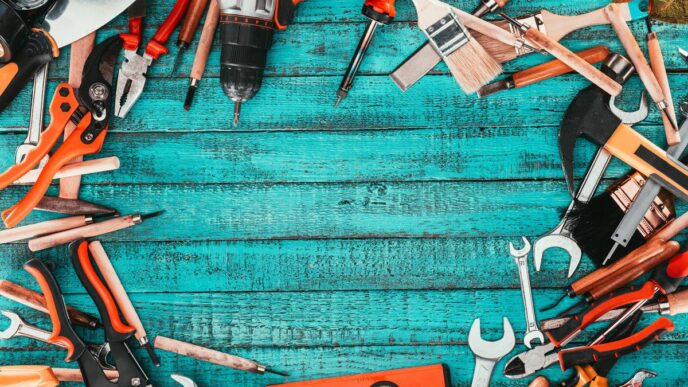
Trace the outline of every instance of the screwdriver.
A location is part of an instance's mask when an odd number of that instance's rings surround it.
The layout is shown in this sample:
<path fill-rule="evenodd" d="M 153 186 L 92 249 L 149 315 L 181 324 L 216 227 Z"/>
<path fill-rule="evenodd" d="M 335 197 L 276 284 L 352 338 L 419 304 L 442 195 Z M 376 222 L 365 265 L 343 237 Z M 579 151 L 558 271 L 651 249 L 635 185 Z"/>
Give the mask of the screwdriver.
<path fill-rule="evenodd" d="M 347 97 L 348 93 L 353 85 L 354 79 L 359 69 L 368 48 L 371 42 L 378 25 L 382 24 L 387 25 L 394 19 L 396 12 L 394 5 L 395 0 L 365 0 L 362 10 L 362 14 L 370 20 L 360 40 L 337 92 L 337 99 L 335 104 L 335 108 L 339 105 L 342 100 Z"/>
<path fill-rule="evenodd" d="M 176 71 L 185 50 L 189 48 L 198 27 L 202 15 L 207 5 L 208 0 L 192 0 L 189 5 L 187 12 L 182 22 L 177 42 L 177 46 L 179 49 L 173 67 L 173 73 Z"/>

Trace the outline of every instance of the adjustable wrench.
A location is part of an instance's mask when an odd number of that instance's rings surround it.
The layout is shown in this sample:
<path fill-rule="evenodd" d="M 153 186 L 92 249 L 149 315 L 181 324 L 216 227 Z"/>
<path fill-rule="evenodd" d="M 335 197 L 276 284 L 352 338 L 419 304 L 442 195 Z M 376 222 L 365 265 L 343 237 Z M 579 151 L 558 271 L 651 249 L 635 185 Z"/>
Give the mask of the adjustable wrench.
<path fill-rule="evenodd" d="M 495 366 L 503 356 L 507 355 L 514 348 L 515 342 L 515 337 L 513 329 L 508 319 L 504 316 L 503 321 L 503 327 L 504 333 L 502 339 L 494 342 L 489 342 L 482 339 L 480 331 L 480 319 L 475 319 L 469 331 L 468 342 L 469 347 L 474 354 L 476 362 L 471 387 L 488 387 L 490 383 L 491 377 Z"/>
<path fill-rule="evenodd" d="M 610 153 L 601 147 L 596 154 L 584 178 L 575 198 L 570 204 L 560 223 L 550 232 L 540 237 L 534 244 L 534 266 L 536 271 L 540 271 L 544 251 L 550 248 L 558 247 L 568 252 L 570 259 L 568 274 L 569 279 L 573 274 L 581 261 L 582 251 L 572 236 L 571 223 L 569 218 L 577 203 L 586 204 L 592 199 L 612 157 Z M 649 113 L 649 106 L 645 92 L 643 92 L 639 108 L 632 112 L 625 112 L 615 106 L 615 97 L 610 97 L 609 106 L 616 115 L 623 119 L 625 124 L 633 124 L 643 121 Z"/>
<path fill-rule="evenodd" d="M 43 130 L 43 121 L 46 87 L 48 72 L 48 63 L 38 70 L 34 77 L 31 109 L 27 137 L 22 144 L 19 145 L 16 152 L 15 163 L 19 163 L 25 158 L 29 151 L 35 148 L 40 140 L 40 137 Z M 46 155 L 40 162 L 38 168 L 42 168 L 47 163 L 49 155 Z"/>
<path fill-rule="evenodd" d="M 539 330 L 539 326 L 535 314 L 535 310 L 532 297 L 532 291 L 530 282 L 527 258 L 531 249 L 531 245 L 527 238 L 523 237 L 524 247 L 519 250 L 515 249 L 514 245 L 510 242 L 510 253 L 514 259 L 518 267 L 520 280 L 521 289 L 525 312 L 527 326 L 523 341 L 528 348 L 532 348 L 531 341 L 538 339 L 542 345 L 545 341 L 543 333 Z"/>

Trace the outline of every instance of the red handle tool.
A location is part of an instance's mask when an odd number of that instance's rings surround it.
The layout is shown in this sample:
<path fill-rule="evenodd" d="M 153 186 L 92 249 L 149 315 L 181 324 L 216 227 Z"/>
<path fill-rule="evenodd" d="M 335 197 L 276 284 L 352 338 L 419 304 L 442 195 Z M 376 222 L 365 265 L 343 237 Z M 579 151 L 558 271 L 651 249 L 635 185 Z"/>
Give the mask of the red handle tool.
<path fill-rule="evenodd" d="M 160 56 L 168 53 L 168 50 L 165 44 L 184 15 L 188 7 L 190 0 L 177 0 L 171 12 L 160 27 L 158 29 L 149 43 L 146 48 L 146 54 L 151 57 L 157 60 Z"/>

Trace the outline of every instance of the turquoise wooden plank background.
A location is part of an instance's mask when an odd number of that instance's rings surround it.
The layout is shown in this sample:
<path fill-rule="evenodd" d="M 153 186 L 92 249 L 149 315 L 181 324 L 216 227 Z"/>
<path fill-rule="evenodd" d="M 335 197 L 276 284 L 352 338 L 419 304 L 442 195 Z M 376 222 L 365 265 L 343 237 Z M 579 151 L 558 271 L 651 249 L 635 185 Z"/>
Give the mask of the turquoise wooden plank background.
<path fill-rule="evenodd" d="M 349 98 L 336 110 L 332 109 L 338 84 L 365 24 L 359 3 L 346 0 L 310 0 L 301 5 L 294 24 L 276 37 L 262 91 L 244 107 L 240 127 L 231 127 L 231 105 L 218 87 L 219 50 L 214 48 L 192 112 L 183 112 L 181 105 L 194 50 L 188 50 L 176 72 L 171 73 L 176 49 L 152 68 L 145 94 L 125 120 L 114 119 L 102 156 L 117 155 L 123 160 L 120 171 L 85 177 L 81 197 L 115 206 L 122 212 L 166 210 L 165 216 L 102 239 L 151 336 L 167 335 L 254 359 L 291 373 L 290 381 L 442 362 L 450 366 L 454 386 L 469 386 L 474 360 L 465 342 L 472 319 L 481 317 L 486 338 L 499 338 L 502 315 L 508 316 L 521 339 L 524 321 L 516 268 L 508 253 L 508 243 L 523 234 L 533 238 L 558 224 L 558 211 L 568 203 L 556 146 L 557 126 L 570 100 L 587 82 L 572 74 L 520 90 L 500 93 L 483 100 L 462 94 L 442 64 L 405 95 L 386 76 L 423 41 L 413 23 L 415 13 L 409 1 L 399 2 L 396 22 L 379 30 Z M 685 370 L 687 317 L 676 317 L 677 330 L 646 350 L 621 360 L 611 375 L 612 384 L 623 382 L 642 366 L 660 372 L 648 385 L 686 385 L 688 378 Z M 142 352 L 136 351 L 156 385 L 174 385 L 168 375 L 178 371 L 195 379 L 200 386 L 257 386 L 284 381 L 278 376 L 249 374 L 162 353 L 163 366 L 156 370 Z M 688 47 L 688 27 L 657 23 L 676 102 L 687 96 L 686 66 L 675 53 L 678 46 Z M 0 167 L 9 166 L 28 122 L 29 88 L 0 117 Z M 47 364 L 63 366 L 64 351 L 20 339 L 0 342 L 0 364 Z M 557 253 L 547 257 L 542 272 L 532 275 L 537 306 L 553 301 L 566 283 L 567 258 Z M 65 247 L 35 254 L 57 265 L 56 275 L 70 304 L 96 311 L 68 265 Z M 514 0 L 507 8 L 512 15 L 544 9 L 561 14 L 575 14 L 600 8 L 606 1 Z M 37 288 L 20 266 L 32 256 L 24 244 L 0 245 L 0 277 Z M 575 50 L 603 43 L 618 51 L 620 47 L 610 27 L 595 27 L 571 34 L 564 43 Z M 148 0 L 147 38 L 172 6 L 172 0 Z M 637 128 L 658 143 L 664 143 L 657 111 Z M 66 79 L 69 53 L 66 49 L 51 70 L 50 88 Z M 0 307 L 19 310 L 26 319 L 48 329 L 46 317 L 1 299 Z M 549 59 L 541 55 L 532 55 L 505 65 L 509 73 Z M 585 143 L 577 151 L 577 175 L 582 176 L 594 149 Z M 6 208 L 26 192 L 24 187 L 11 187 L 0 196 L 0 207 Z M 126 29 L 126 19 L 120 16 L 99 34 L 99 40 Z M 621 100 L 630 108 L 642 88 L 634 78 Z M 524 385 L 501 376 L 502 361 L 493 379 L 494 386 Z M 614 161 L 607 175 L 610 180 L 626 172 L 626 167 Z M 630 26 L 642 43 L 645 25 L 641 21 Z M 464 10 L 474 7 L 475 0 L 453 1 Z M 544 372 L 555 381 L 564 378 L 554 367 Z M 576 275 L 591 271 L 592 265 L 585 260 Z M 45 219 L 47 215 L 33 214 L 31 220 Z"/>

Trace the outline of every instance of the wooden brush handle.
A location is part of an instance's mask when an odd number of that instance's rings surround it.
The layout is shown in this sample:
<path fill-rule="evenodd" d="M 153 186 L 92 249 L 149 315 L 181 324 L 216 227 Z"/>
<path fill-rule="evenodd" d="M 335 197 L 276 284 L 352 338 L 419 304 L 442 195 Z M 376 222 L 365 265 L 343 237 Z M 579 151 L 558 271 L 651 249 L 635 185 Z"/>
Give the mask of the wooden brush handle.
<path fill-rule="evenodd" d="M 572 16 L 564 16 L 552 13 L 544 9 L 540 13 L 542 17 L 546 30 L 548 36 L 557 41 L 574 31 L 592 26 L 609 24 L 609 20 L 606 15 L 604 7 L 594 11 L 583 14 Z"/>
<path fill-rule="evenodd" d="M 684 290 L 676 293 L 670 294 L 666 296 L 669 307 L 669 314 L 673 316 L 679 314 L 688 313 L 688 290 Z"/>
<path fill-rule="evenodd" d="M 679 143 L 681 139 L 679 134 L 675 129 L 672 122 L 677 122 L 668 77 L 666 70 L 665 63 L 661 49 L 661 46 L 656 33 L 652 32 L 648 34 L 648 51 L 652 70 L 662 90 L 668 109 L 669 117 L 662 113 L 662 117 L 668 145 L 674 145 Z"/>
<path fill-rule="evenodd" d="M 146 332 L 138 315 L 109 258 L 102 245 L 99 241 L 95 241 L 88 244 L 90 252 L 98 268 L 109 288 L 126 321 L 136 328 L 135 337 L 140 340 L 143 337 L 147 336 Z"/>
<path fill-rule="evenodd" d="M 191 72 L 190 77 L 199 80 L 202 78 L 207 62 L 208 57 L 211 50 L 215 34 L 219 20 L 220 9 L 217 0 L 211 0 L 196 52 Z"/>
<path fill-rule="evenodd" d="M 562 45 L 536 29 L 531 27 L 525 33 L 525 37 L 529 40 L 536 46 L 545 50 L 554 56 L 612 96 L 616 96 L 620 94 L 622 86 L 585 61 Z"/>
<path fill-rule="evenodd" d="M 32 290 L 22 287 L 22 286 L 6 280 L 0 280 L 0 295 L 8 299 L 12 300 L 28 307 L 46 314 L 49 314 L 44 297 L 43 295 Z M 68 313 L 71 321 L 80 325 L 93 329 L 98 326 L 98 320 L 94 317 L 89 315 L 70 306 L 67 306 Z"/>
<path fill-rule="evenodd" d="M 71 163 L 66 165 L 57 172 L 54 177 L 56 179 L 67 177 L 98 173 L 115 170 L 120 167 L 120 161 L 118 157 L 111 157 L 103 158 Z M 44 169 L 40 169 L 35 169 L 30 171 L 13 184 L 34 184 Z"/>
<path fill-rule="evenodd" d="M 587 292 L 592 299 L 597 300 L 615 290 L 630 283 L 634 280 L 649 272 L 662 263 L 672 258 L 678 253 L 680 246 L 678 242 L 671 241 L 665 244 L 665 249 L 660 253 L 653 256 L 649 259 L 636 265 L 627 266 L 622 270 L 617 271 L 607 276 L 601 281 L 598 282 Z"/>
<path fill-rule="evenodd" d="M 88 35 L 78 40 L 71 44 L 70 58 L 69 81 L 70 87 L 79 88 L 82 79 L 84 66 L 87 59 L 93 49 L 95 44 L 96 32 L 93 32 Z M 60 190 L 59 197 L 67 199 L 78 199 L 81 180 L 80 174 L 75 176 L 62 178 L 60 180 Z M 74 123 L 69 121 L 64 130 L 64 140 L 68 138 L 76 127 Z M 82 157 L 78 157 L 69 162 L 78 162 L 84 159 Z"/>
<path fill-rule="evenodd" d="M 92 218 L 87 216 L 72 216 L 33 224 L 0 231 L 0 244 L 14 242 L 37 237 L 38 236 L 50 234 L 62 231 L 84 226 L 92 223 Z"/>
<path fill-rule="evenodd" d="M 182 23 L 178 38 L 179 42 L 183 42 L 189 45 L 193 38 L 201 17 L 209 0 L 191 0 Z"/>
<path fill-rule="evenodd" d="M 257 373 L 263 373 L 259 364 L 254 361 L 239 357 L 196 345 L 161 336 L 156 336 L 154 343 L 155 348 L 163 350 L 207 362 L 239 370 Z"/>
<path fill-rule="evenodd" d="M 573 69 L 561 61 L 557 59 L 545 63 L 516 73 L 512 75 L 513 80 L 516 88 L 522 87 L 571 72 Z M 575 53 L 589 64 L 600 62 L 606 58 L 609 54 L 609 50 L 606 46 L 601 45 Z"/>
<path fill-rule="evenodd" d="M 614 275 L 614 274 L 642 264 L 654 257 L 662 255 L 669 249 L 672 249 L 669 244 L 679 245 L 675 242 L 666 242 L 662 239 L 654 238 L 631 252 L 621 259 L 608 266 L 599 268 L 586 276 L 574 282 L 571 287 L 576 296 L 583 294 Z"/>
<path fill-rule="evenodd" d="M 61 382 L 84 382 L 83 376 L 80 369 L 62 368 L 52 368 L 53 373 L 57 379 Z M 107 378 L 111 380 L 116 379 L 120 376 L 117 370 L 103 370 Z"/>
<path fill-rule="evenodd" d="M 634 65 L 635 69 L 648 92 L 655 103 L 663 102 L 665 98 L 661 88 L 639 45 L 632 32 L 621 15 L 620 7 L 616 4 L 611 4 L 604 8 L 606 13 L 624 48 L 631 61 Z"/>
<path fill-rule="evenodd" d="M 494 24 L 477 17 L 458 8 L 452 7 L 453 12 L 457 15 L 467 28 L 475 31 L 508 45 L 515 46 L 520 44 L 518 38 L 509 31 Z"/>
<path fill-rule="evenodd" d="M 43 250 L 68 243 L 80 239 L 86 239 L 124 229 L 135 225 L 141 223 L 140 215 L 127 215 L 77 228 L 64 231 L 30 240 L 28 244 L 29 248 L 32 252 Z"/>

